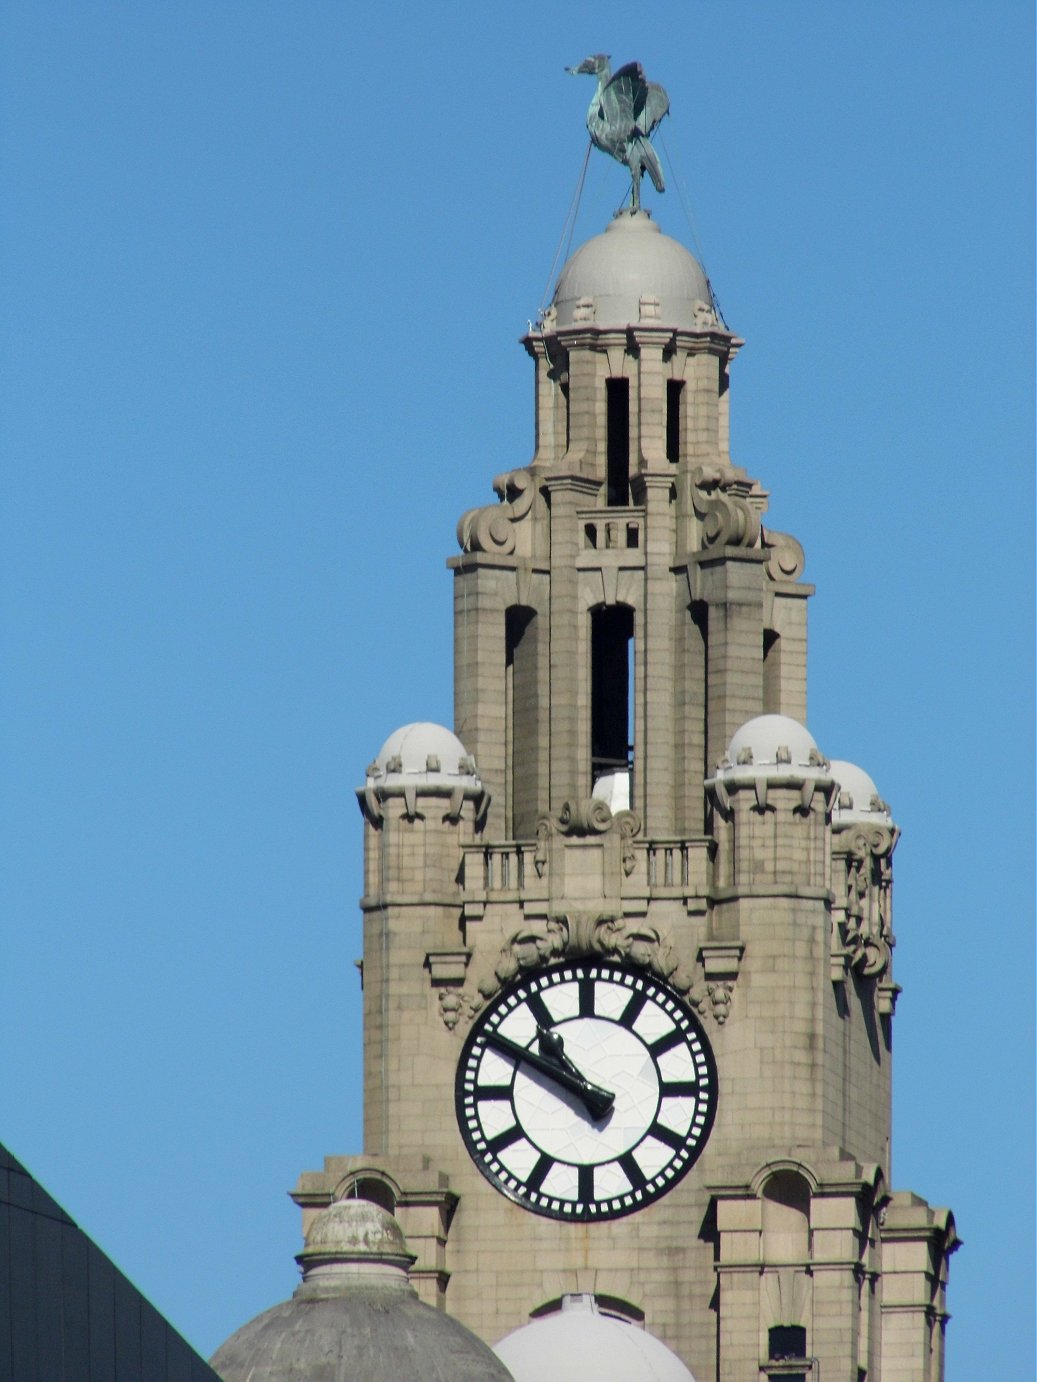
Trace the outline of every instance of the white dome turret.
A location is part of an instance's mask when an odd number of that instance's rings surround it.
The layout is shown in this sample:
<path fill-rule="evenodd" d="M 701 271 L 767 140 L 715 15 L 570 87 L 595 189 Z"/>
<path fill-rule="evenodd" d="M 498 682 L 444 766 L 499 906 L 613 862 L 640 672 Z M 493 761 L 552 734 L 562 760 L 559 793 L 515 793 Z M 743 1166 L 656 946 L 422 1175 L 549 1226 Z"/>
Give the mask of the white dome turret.
<path fill-rule="evenodd" d="M 563 1297 L 561 1311 L 538 1319 L 509 1334 L 497 1344 L 494 1351 L 509 1369 L 516 1382 L 540 1382 L 563 1377 L 569 1382 L 694 1382 L 693 1375 L 675 1354 L 651 1334 L 626 1321 L 600 1313 L 593 1295 L 571 1295 Z"/>
<path fill-rule="evenodd" d="M 835 825 L 853 822 L 889 825 L 892 821 L 889 806 L 879 795 L 876 785 L 870 776 L 857 765 L 843 760 L 832 760 L 830 770 L 839 787 L 833 819 Z"/>
<path fill-rule="evenodd" d="M 368 786 L 412 783 L 462 785 L 472 787 L 481 786 L 475 764 L 460 739 L 443 726 L 429 722 L 415 722 L 395 730 L 384 743 L 366 773 Z"/>

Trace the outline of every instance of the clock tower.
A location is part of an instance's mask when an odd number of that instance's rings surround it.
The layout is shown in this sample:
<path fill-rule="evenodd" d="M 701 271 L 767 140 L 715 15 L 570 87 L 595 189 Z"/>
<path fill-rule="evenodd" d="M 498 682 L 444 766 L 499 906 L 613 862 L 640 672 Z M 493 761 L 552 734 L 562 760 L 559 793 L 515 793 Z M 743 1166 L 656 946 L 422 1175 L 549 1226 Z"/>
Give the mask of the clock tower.
<path fill-rule="evenodd" d="M 795 538 L 766 527 L 767 491 L 729 455 L 729 373 L 741 343 L 719 317 L 702 267 L 643 211 L 622 211 L 564 265 L 549 310 L 522 342 L 534 365 L 536 452 L 493 480 L 496 502 L 463 514 L 452 568 L 455 618 L 455 729 L 416 723 L 394 732 L 374 758 L 357 793 L 364 821 L 364 1150 L 302 1175 L 294 1194 L 307 1226 L 332 1202 L 358 1196 L 395 1214 L 417 1259 L 410 1275 L 421 1296 L 493 1344 L 521 1329 L 519 1353 L 500 1351 L 508 1365 L 561 1318 L 595 1313 L 616 1328 L 653 1336 L 701 1382 L 748 1382 L 769 1377 L 934 1382 L 942 1376 L 947 1258 L 957 1243 L 952 1215 L 890 1184 L 892 1031 L 899 988 L 892 975 L 891 860 L 899 831 L 865 771 L 829 756 L 807 731 L 804 553 Z"/>

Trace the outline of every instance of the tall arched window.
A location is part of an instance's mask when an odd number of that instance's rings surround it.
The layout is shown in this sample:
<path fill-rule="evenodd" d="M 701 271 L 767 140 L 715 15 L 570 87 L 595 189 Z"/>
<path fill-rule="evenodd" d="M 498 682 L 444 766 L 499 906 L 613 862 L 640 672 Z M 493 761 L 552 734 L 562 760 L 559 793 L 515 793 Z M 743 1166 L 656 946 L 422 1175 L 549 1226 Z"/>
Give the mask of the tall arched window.
<path fill-rule="evenodd" d="M 633 764 L 632 682 L 633 678 L 633 609 L 624 605 L 600 607 L 591 611 L 591 737 L 592 789 L 605 778 L 626 775 L 626 796 L 629 803 L 630 780 Z"/>

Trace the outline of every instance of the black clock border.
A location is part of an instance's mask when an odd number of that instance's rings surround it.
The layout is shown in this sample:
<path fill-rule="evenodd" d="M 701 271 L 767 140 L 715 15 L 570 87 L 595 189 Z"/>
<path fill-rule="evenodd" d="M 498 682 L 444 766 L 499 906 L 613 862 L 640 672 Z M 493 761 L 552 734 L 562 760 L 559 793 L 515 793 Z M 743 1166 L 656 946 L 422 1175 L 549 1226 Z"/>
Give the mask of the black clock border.
<path fill-rule="evenodd" d="M 466 1153 L 489 1184 L 502 1196 L 531 1213 L 557 1221 L 582 1224 L 597 1222 L 607 1223 L 647 1209 L 666 1197 L 686 1176 L 699 1159 L 709 1140 L 714 1125 L 719 1097 L 718 1073 L 714 1052 L 701 1022 L 682 996 L 665 980 L 645 969 L 604 958 L 581 957 L 568 959 L 521 973 L 502 988 L 476 1017 L 462 1047 L 455 1076 L 455 1115 Z M 673 1000 L 700 1041 L 711 1083 L 712 1097 L 706 1102 L 705 1119 L 697 1142 L 686 1162 L 665 1185 L 640 1202 L 605 1211 L 596 1207 L 600 1202 L 573 1201 L 574 1208 L 570 1211 L 552 1209 L 532 1202 L 521 1190 L 513 1190 L 501 1181 L 472 1143 L 464 1109 L 464 1074 L 473 1047 L 492 1016 L 511 995 L 539 978 L 568 971 L 577 982 L 590 968 L 631 975 L 653 986 Z"/>

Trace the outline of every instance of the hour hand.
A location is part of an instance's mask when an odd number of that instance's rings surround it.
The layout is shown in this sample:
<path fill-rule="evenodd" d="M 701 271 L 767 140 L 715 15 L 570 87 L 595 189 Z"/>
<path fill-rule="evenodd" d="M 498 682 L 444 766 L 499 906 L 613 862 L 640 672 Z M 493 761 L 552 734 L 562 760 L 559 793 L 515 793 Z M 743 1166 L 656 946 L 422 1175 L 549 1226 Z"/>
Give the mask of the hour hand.
<path fill-rule="evenodd" d="M 556 1057 L 543 1054 L 532 1048 L 524 1047 L 497 1032 L 489 1032 L 486 1039 L 488 1044 L 517 1060 L 546 1075 L 563 1088 L 577 1095 L 587 1110 L 595 1120 L 600 1120 L 611 1110 L 615 1097 L 614 1093 L 589 1082 L 568 1059 L 563 1057 L 564 1063 Z"/>

